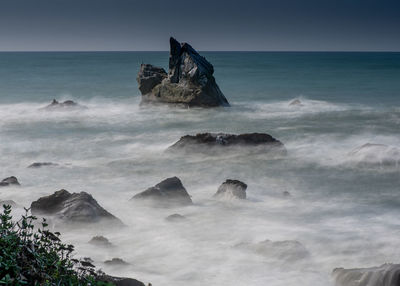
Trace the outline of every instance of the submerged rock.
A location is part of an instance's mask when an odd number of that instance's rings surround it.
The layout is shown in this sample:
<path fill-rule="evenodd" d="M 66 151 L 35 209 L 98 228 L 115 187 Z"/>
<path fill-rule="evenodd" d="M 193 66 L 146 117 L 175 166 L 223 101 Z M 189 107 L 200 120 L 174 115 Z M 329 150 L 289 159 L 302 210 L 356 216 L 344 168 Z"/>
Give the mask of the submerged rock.
<path fill-rule="evenodd" d="M 60 190 L 51 195 L 39 198 L 37 201 L 32 202 L 31 209 L 33 215 L 49 215 L 54 216 L 66 222 L 85 223 L 94 223 L 102 221 L 108 221 L 115 225 L 119 226 L 123 225 L 121 221 L 101 207 L 91 195 L 85 192 L 77 193 L 72 193 L 72 194 L 65 190 Z"/>
<path fill-rule="evenodd" d="M 32 164 L 27 167 L 29 168 L 39 168 L 45 166 L 58 166 L 58 164 L 50 162 L 36 162 L 32 163 Z"/>
<path fill-rule="evenodd" d="M 190 197 L 179 178 L 175 177 L 171 177 L 164 180 L 153 187 L 149 188 L 142 192 L 133 196 L 131 200 L 144 200 L 155 204 L 161 206 L 182 206 L 191 205 L 192 201 Z"/>
<path fill-rule="evenodd" d="M 43 108 L 43 109 L 50 110 L 68 108 L 82 108 L 86 109 L 87 107 L 79 105 L 79 104 L 71 100 L 67 100 L 63 102 L 60 102 L 55 99 L 53 99 L 53 100 L 50 104 Z"/>
<path fill-rule="evenodd" d="M 88 242 L 91 244 L 98 246 L 104 247 L 108 247 L 112 246 L 108 239 L 103 236 L 95 236 Z"/>
<path fill-rule="evenodd" d="M 227 179 L 218 189 L 214 197 L 221 198 L 225 198 L 232 199 L 230 198 L 242 199 L 246 199 L 246 194 L 247 184 L 244 183 L 238 180 L 235 180 Z"/>
<path fill-rule="evenodd" d="M 289 104 L 289 106 L 303 106 L 302 102 L 298 99 L 296 99 L 292 100 Z"/>
<path fill-rule="evenodd" d="M 383 264 L 382 266 L 376 267 L 367 268 L 351 269 L 338 268 L 334 269 L 332 274 L 335 280 L 336 286 L 396 286 L 400 285 L 400 264 Z"/>
<path fill-rule="evenodd" d="M 216 106 L 228 106 L 229 104 L 227 100 L 219 88 L 213 75 L 214 71 L 213 66 L 192 47 L 187 43 L 180 43 L 171 37 L 170 40 L 170 48 L 169 69 L 168 76 L 164 69 L 147 64 L 142 64 L 138 73 L 137 80 L 142 96 L 142 103 L 158 103 L 181 104 L 188 106 L 215 107 Z"/>
<path fill-rule="evenodd" d="M 367 143 L 359 147 L 358 147 L 349 153 L 350 159 L 361 165 L 377 165 L 392 166 L 396 166 L 400 165 L 400 148 L 395 147 L 382 144 L 377 144 Z"/>
<path fill-rule="evenodd" d="M 13 185 L 18 185 L 19 187 L 20 183 L 19 184 L 18 180 L 15 176 L 11 176 L 9 177 L 8 177 L 4 179 L 0 182 L 0 187 L 8 186 Z"/>
<path fill-rule="evenodd" d="M 131 278 L 125 278 L 117 277 L 106 275 L 102 275 L 97 277 L 96 276 L 97 280 L 108 283 L 112 283 L 112 285 L 119 286 L 144 286 L 146 285 L 142 282 Z"/>
<path fill-rule="evenodd" d="M 112 266 L 122 266 L 129 265 L 129 263 L 125 262 L 123 259 L 119 258 L 111 258 L 113 259 L 104 261 L 104 264 Z"/>
<path fill-rule="evenodd" d="M 173 222 L 182 221 L 186 220 L 186 217 L 182 215 L 178 214 L 172 214 L 165 218 L 168 221 Z"/>
<path fill-rule="evenodd" d="M 280 141 L 265 133 L 252 133 L 236 135 L 235 134 L 217 133 L 200 133 L 195 135 L 187 135 L 180 138 L 181 139 L 167 149 L 170 151 L 183 151 L 187 153 L 215 153 L 223 150 L 226 151 L 232 147 L 238 147 L 240 148 L 245 147 L 249 150 L 256 150 L 262 152 L 273 152 L 278 155 L 286 155 L 286 150 L 284 146 Z"/>
<path fill-rule="evenodd" d="M 267 240 L 257 243 L 242 243 L 237 245 L 237 247 L 242 248 L 248 249 L 260 255 L 271 258 L 280 260 L 283 262 L 291 262 L 301 260 L 307 258 L 310 254 L 308 251 L 300 242 L 294 240 L 276 241 Z"/>

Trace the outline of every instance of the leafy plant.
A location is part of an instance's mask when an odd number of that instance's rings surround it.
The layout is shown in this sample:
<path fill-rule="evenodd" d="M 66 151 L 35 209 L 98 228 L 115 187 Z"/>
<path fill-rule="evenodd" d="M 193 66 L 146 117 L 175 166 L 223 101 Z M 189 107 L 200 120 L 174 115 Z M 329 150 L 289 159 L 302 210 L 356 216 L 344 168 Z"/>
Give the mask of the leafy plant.
<path fill-rule="evenodd" d="M 0 215 L 0 285 L 90 285 L 112 285 L 96 280 L 97 276 L 102 273 L 96 272 L 94 267 L 89 260 L 78 260 L 71 257 L 75 246 L 62 243 L 59 232 L 52 232 L 47 229 L 48 225 L 45 218 L 42 219 L 41 226 L 36 230 L 34 224 L 37 219 L 35 216 L 29 215 L 29 210 L 25 208 L 25 214 L 16 222 L 12 221 L 11 210 L 11 206 L 3 205 L 3 211 Z"/>

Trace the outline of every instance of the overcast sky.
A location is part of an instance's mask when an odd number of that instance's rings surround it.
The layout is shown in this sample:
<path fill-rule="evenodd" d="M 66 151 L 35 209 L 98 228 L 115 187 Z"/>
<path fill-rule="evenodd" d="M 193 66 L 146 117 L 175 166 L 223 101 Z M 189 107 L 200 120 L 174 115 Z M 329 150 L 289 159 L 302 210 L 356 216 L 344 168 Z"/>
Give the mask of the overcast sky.
<path fill-rule="evenodd" d="M 169 36 L 175 36 L 178 40 L 191 43 L 198 50 L 226 50 L 301 51 L 325 50 L 366 51 L 370 50 L 385 51 L 400 51 L 400 0 L 232 0 L 226 1 L 208 0 L 54 0 L 0 0 L 0 50 L 138 50 L 169 50 Z"/>

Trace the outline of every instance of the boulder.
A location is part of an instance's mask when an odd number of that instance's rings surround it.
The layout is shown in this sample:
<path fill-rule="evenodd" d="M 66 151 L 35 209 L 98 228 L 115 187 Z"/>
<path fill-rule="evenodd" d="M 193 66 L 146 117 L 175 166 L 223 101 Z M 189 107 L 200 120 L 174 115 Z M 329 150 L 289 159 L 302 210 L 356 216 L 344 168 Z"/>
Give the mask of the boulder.
<path fill-rule="evenodd" d="M 107 283 L 112 283 L 112 285 L 119 286 L 144 286 L 146 285 L 142 282 L 134 279 L 129 278 L 125 278 L 117 277 L 106 275 L 105 274 L 97 277 L 95 278 L 98 280 Z"/>
<path fill-rule="evenodd" d="M 50 162 L 36 162 L 32 163 L 32 164 L 27 167 L 29 168 L 38 168 L 46 166 L 58 166 L 58 164 Z"/>
<path fill-rule="evenodd" d="M 104 264 L 111 266 L 122 266 L 129 265 L 129 263 L 125 262 L 123 259 L 119 258 L 111 258 L 113 259 L 104 261 Z"/>
<path fill-rule="evenodd" d="M 274 154 L 281 155 L 286 155 L 286 150 L 284 146 L 280 141 L 265 133 L 253 133 L 234 135 L 236 134 L 216 133 L 200 133 L 195 135 L 188 135 L 181 137 L 179 141 L 178 141 L 168 148 L 168 151 L 182 151 L 186 153 L 217 153 L 222 151 L 226 151 L 234 149 L 236 151 L 234 147 L 245 148 L 252 151 L 268 152 L 272 151 Z"/>
<path fill-rule="evenodd" d="M 400 264 L 384 264 L 378 267 L 365 268 L 351 269 L 338 268 L 334 269 L 332 274 L 335 280 L 336 286 L 396 286 L 400 285 Z"/>
<path fill-rule="evenodd" d="M 173 214 L 171 215 L 170 215 L 167 217 L 165 219 L 170 222 L 175 222 L 182 221 L 186 220 L 186 217 L 182 215 L 178 214 Z"/>
<path fill-rule="evenodd" d="M 4 179 L 0 182 L 0 187 L 8 186 L 13 185 L 18 185 L 19 187 L 20 183 L 19 184 L 18 179 L 14 176 L 10 176 L 12 177 L 8 177 Z"/>
<path fill-rule="evenodd" d="M 91 244 L 102 247 L 108 247 L 112 246 L 108 239 L 103 236 L 95 236 L 88 242 Z"/>
<path fill-rule="evenodd" d="M 231 198 L 238 199 L 246 199 L 246 194 L 247 184 L 244 183 L 238 180 L 235 180 L 227 179 L 218 189 L 214 197 L 220 198 L 224 198 L 233 199 Z"/>
<path fill-rule="evenodd" d="M 175 177 L 171 177 L 164 180 L 153 187 L 149 188 L 141 193 L 135 195 L 131 200 L 144 200 L 153 204 L 160 206 L 182 206 L 191 205 L 192 203 L 190 196 L 182 184 L 179 178 Z"/>
<path fill-rule="evenodd" d="M 382 144 L 377 144 L 368 143 L 356 148 L 349 153 L 350 159 L 355 162 L 361 165 L 377 165 L 392 166 L 396 166 L 400 165 L 400 148 L 386 145 Z"/>
<path fill-rule="evenodd" d="M 252 251 L 260 255 L 271 258 L 279 260 L 283 262 L 292 262 L 301 260 L 306 258 L 310 256 L 310 253 L 308 251 L 300 242 L 294 240 L 276 241 L 267 240 L 257 243 L 242 243 L 237 245 L 237 247 L 247 249 Z"/>
<path fill-rule="evenodd" d="M 138 73 L 137 80 L 142 96 L 142 104 L 147 103 L 158 103 L 179 104 L 191 107 L 192 106 L 210 107 L 223 106 L 228 106 L 229 104 L 227 100 L 219 88 L 213 75 L 214 71 L 212 64 L 207 61 L 204 57 L 200 56 L 196 50 L 187 43 L 180 43 L 171 36 L 170 41 L 169 71 L 167 75 L 165 70 L 148 64 L 142 64 Z"/>
<path fill-rule="evenodd" d="M 31 209 L 33 215 L 47 215 L 54 216 L 66 222 L 73 223 L 94 223 L 102 221 L 108 221 L 117 226 L 123 225 L 121 221 L 101 207 L 91 195 L 85 192 L 75 193 L 70 193 L 63 189 L 51 195 L 39 198 L 37 201 L 32 202 Z"/>

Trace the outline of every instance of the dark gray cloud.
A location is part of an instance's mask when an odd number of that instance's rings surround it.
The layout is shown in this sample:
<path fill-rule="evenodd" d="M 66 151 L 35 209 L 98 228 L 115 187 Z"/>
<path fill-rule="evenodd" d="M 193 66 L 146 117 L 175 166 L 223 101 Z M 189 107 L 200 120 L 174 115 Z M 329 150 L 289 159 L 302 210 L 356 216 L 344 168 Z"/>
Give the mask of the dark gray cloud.
<path fill-rule="evenodd" d="M 169 35 L 191 43 L 200 50 L 395 50 L 400 51 L 400 1 L 396 0 L 234 0 L 227 1 L 209 0 L 196 1 L 180 0 L 9 0 L 0 0 L 0 50 L 167 50 Z"/>

